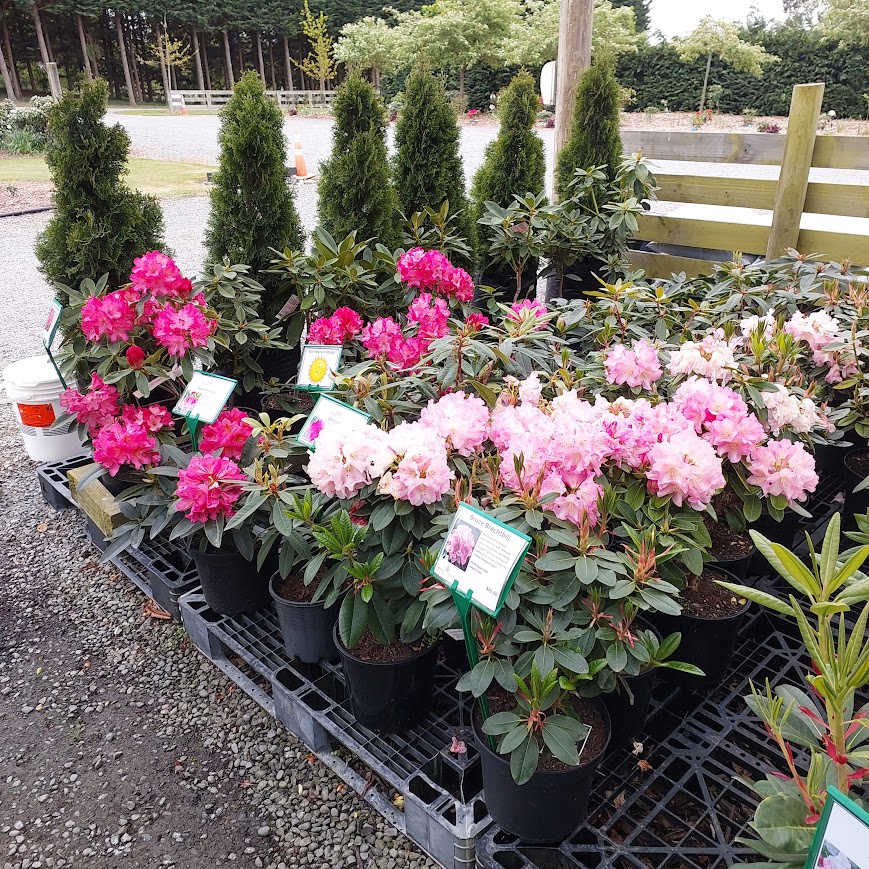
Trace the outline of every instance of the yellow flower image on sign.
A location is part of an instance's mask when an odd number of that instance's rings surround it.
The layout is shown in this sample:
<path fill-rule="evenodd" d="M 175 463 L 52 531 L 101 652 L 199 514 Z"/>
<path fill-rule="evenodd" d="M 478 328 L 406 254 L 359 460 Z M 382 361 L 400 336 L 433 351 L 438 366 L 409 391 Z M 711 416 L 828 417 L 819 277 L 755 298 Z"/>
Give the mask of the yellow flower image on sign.
<path fill-rule="evenodd" d="M 342 349 L 341 345 L 321 345 L 307 344 L 303 348 L 298 371 L 297 381 L 299 388 L 319 391 L 330 390 L 334 387 L 334 380 L 335 374 L 340 368 Z"/>
<path fill-rule="evenodd" d="M 328 365 L 326 361 L 322 356 L 317 356 L 310 364 L 308 370 L 308 380 L 313 384 L 320 384 L 328 372 Z"/>

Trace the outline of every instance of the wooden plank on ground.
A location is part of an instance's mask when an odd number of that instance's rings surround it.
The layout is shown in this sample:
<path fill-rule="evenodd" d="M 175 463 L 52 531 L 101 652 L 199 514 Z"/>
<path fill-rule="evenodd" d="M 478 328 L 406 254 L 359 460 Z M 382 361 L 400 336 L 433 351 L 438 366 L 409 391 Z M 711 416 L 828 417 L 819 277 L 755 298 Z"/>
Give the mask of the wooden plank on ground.
<path fill-rule="evenodd" d="M 667 280 L 673 276 L 684 272 L 688 278 L 693 278 L 711 273 L 716 265 L 712 261 L 644 251 L 631 250 L 628 254 L 628 259 L 632 267 L 644 269 L 648 278 L 657 278 Z"/>
<path fill-rule="evenodd" d="M 66 472 L 70 485 L 70 492 L 73 499 L 78 505 L 106 536 L 110 536 L 113 530 L 123 524 L 126 520 L 113 496 L 105 489 L 100 480 L 92 480 L 85 485 L 83 489 L 79 489 L 80 482 L 98 467 L 95 462 Z"/>
<path fill-rule="evenodd" d="M 682 246 L 717 249 L 751 254 L 764 253 L 766 249 L 769 230 L 767 226 L 722 221 L 646 214 L 640 217 L 638 239 L 645 241 L 653 241 Z"/>
<path fill-rule="evenodd" d="M 644 131 L 622 131 L 621 136 L 625 153 L 630 154 L 641 150 L 644 157 L 653 160 L 679 160 L 705 162 L 767 165 L 780 165 L 784 151 L 785 137 L 777 134 L 751 133 L 714 133 L 679 131 Z"/>
<path fill-rule="evenodd" d="M 656 178 L 660 188 L 657 194 L 659 200 L 667 201 L 708 204 L 710 205 L 743 207 L 772 210 L 775 198 L 776 181 L 768 179 L 729 178 L 713 176 L 703 176 L 656 173 Z"/>

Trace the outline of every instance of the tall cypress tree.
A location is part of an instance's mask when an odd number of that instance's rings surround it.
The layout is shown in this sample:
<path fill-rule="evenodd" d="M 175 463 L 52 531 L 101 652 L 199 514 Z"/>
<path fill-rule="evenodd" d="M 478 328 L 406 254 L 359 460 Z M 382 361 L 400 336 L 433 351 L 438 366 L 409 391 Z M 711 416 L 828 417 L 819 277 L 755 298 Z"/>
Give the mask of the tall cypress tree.
<path fill-rule="evenodd" d="M 265 96 L 263 83 L 257 73 L 249 71 L 242 76 L 223 112 L 219 142 L 221 150 L 219 167 L 211 194 L 211 211 L 206 232 L 209 260 L 219 262 L 226 255 L 232 263 L 243 263 L 251 266 L 251 273 L 269 292 L 260 314 L 268 324 L 282 301 L 275 295 L 281 276 L 266 272 L 273 257 L 271 249 L 301 249 L 304 244 L 304 236 L 295 204 L 295 196 L 287 181 L 285 145 L 282 114 L 275 104 Z"/>
<path fill-rule="evenodd" d="M 36 253 L 42 273 L 51 282 L 77 287 L 84 278 L 97 279 L 108 272 L 110 287 L 117 287 L 127 280 L 135 258 L 149 250 L 163 248 L 163 215 L 156 199 L 131 190 L 123 180 L 130 142 L 128 134 L 120 125 L 108 126 L 102 120 L 106 109 L 108 89 L 105 81 L 82 82 L 78 89 L 67 92 L 50 111 L 46 159 L 53 179 L 55 212 L 36 244 Z M 66 304 L 65 293 L 57 290 L 58 298 Z"/>
<path fill-rule="evenodd" d="M 534 78 L 525 70 L 521 70 L 512 80 L 502 96 L 499 111 L 501 125 L 497 138 L 487 146 L 484 161 L 474 178 L 471 194 L 473 214 L 475 221 L 483 214 L 485 201 L 491 200 L 503 207 L 509 206 L 515 194 L 532 193 L 536 195 L 543 191 L 545 180 L 545 159 L 543 142 L 533 129 L 539 105 Z M 489 244 L 482 227 L 478 227 L 479 249 L 484 254 L 488 251 Z"/>
<path fill-rule="evenodd" d="M 320 224 L 339 242 L 355 229 L 359 240 L 372 238 L 393 250 L 400 242 L 397 197 L 390 178 L 385 138 L 386 118 L 384 106 L 372 86 L 357 74 L 352 74 L 339 87 L 333 106 L 335 121 L 331 156 L 320 166 L 318 215 Z"/>
<path fill-rule="evenodd" d="M 449 213 L 454 216 L 456 231 L 473 246 L 474 228 L 465 187 L 463 165 L 459 150 L 460 136 L 455 111 L 447 99 L 443 85 L 429 70 L 417 66 L 406 80 L 404 108 L 396 125 L 395 142 L 397 152 L 393 166 L 396 191 L 400 208 L 407 217 L 427 206 L 438 210 L 446 199 L 449 203 Z"/>
<path fill-rule="evenodd" d="M 577 90 L 575 110 L 569 139 L 558 158 L 555 175 L 555 188 L 557 195 L 565 190 L 576 169 L 588 169 L 598 166 L 606 166 L 609 177 L 614 177 L 622 160 L 622 145 L 619 129 L 620 112 L 619 99 L 619 87 L 615 77 L 615 59 L 610 55 L 604 54 L 595 58 L 589 68 L 583 75 Z"/>

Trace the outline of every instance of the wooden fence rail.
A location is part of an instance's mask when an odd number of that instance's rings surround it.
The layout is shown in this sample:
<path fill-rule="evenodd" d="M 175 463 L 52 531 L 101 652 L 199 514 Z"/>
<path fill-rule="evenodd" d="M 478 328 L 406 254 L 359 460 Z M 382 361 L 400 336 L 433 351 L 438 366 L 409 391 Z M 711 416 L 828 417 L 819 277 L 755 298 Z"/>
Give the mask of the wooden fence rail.
<path fill-rule="evenodd" d="M 335 94 L 335 90 L 298 90 L 294 91 L 282 90 L 267 90 L 266 95 L 277 102 L 278 106 L 282 108 L 291 108 L 303 105 L 314 107 L 323 107 L 331 104 Z M 180 105 L 182 96 L 186 106 L 202 106 L 213 107 L 225 105 L 232 96 L 233 90 L 172 90 L 170 94 L 170 104 Z"/>
<path fill-rule="evenodd" d="M 869 219 L 869 187 L 844 183 L 809 181 L 810 168 L 869 171 L 869 136 L 816 136 L 817 121 L 824 89 L 823 83 L 794 86 L 787 134 L 626 131 L 621 134 L 626 154 L 641 151 L 648 160 L 682 161 L 781 166 L 778 180 L 724 177 L 719 174 L 688 175 L 666 170 L 657 173 L 660 201 L 748 209 L 714 216 L 714 209 L 681 209 L 672 215 L 650 214 L 641 217 L 639 239 L 680 248 L 702 248 L 779 256 L 792 246 L 802 253 L 817 253 L 839 261 L 846 259 L 857 265 L 869 265 L 869 229 L 852 218 Z M 709 272 L 712 263 L 704 259 L 660 253 L 633 252 L 630 259 L 653 277 L 669 277 L 672 271 L 685 271 L 691 276 Z M 756 214 L 755 209 L 769 211 L 768 215 Z"/>

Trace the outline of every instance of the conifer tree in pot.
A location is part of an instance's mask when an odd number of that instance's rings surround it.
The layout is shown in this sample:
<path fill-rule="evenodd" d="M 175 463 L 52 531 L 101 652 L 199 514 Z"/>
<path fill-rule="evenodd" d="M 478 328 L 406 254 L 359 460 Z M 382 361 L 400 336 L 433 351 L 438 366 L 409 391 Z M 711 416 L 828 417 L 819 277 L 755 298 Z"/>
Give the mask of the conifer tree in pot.
<path fill-rule="evenodd" d="M 503 209 L 510 207 L 515 195 L 536 197 L 543 192 L 545 177 L 545 160 L 543 143 L 533 130 L 538 108 L 538 100 L 534 78 L 524 69 L 515 76 L 500 99 L 499 112 L 501 126 L 497 138 L 487 146 L 484 162 L 474 177 L 471 194 L 473 216 L 476 223 L 486 213 L 486 202 L 492 202 Z M 515 282 L 512 270 L 493 260 L 490 250 L 492 239 L 492 231 L 478 225 L 478 251 L 483 271 L 480 283 L 493 287 L 511 300 L 514 296 Z M 536 261 L 525 269 L 523 283 L 528 293 L 536 285 Z"/>
<path fill-rule="evenodd" d="M 386 114 L 383 104 L 371 84 L 355 74 L 348 77 L 338 90 L 333 106 L 335 121 L 332 150 L 329 158 L 320 165 L 318 216 L 320 225 L 335 239 L 342 239 L 355 231 L 359 240 L 374 240 L 390 249 L 397 247 L 400 241 L 397 199 L 390 177 L 386 146 Z"/>
<path fill-rule="evenodd" d="M 416 67 L 406 81 L 404 107 L 396 126 L 395 143 L 397 151 L 392 167 L 399 207 L 407 220 L 428 208 L 439 211 L 446 201 L 457 234 L 472 246 L 475 230 L 468 205 L 462 161 L 459 151 L 460 134 L 455 111 L 447 99 L 442 83 L 425 67 Z M 453 256 L 454 264 L 467 268 L 472 265 L 472 256 Z"/>
<path fill-rule="evenodd" d="M 217 264 L 225 262 L 248 264 L 250 276 L 265 288 L 255 313 L 269 327 L 276 325 L 277 315 L 287 300 L 281 292 L 281 277 L 268 271 L 275 249 L 304 247 L 304 235 L 296 208 L 294 192 L 288 183 L 286 168 L 286 149 L 281 111 L 266 97 L 261 79 L 254 71 L 243 74 L 223 112 L 219 141 L 221 149 L 220 162 L 211 193 L 211 209 L 206 234 L 209 262 Z M 291 351 L 277 350 L 264 353 L 261 362 L 266 379 L 273 375 L 283 382 L 295 375 L 300 352 L 295 346 Z M 299 335 L 287 336 L 289 343 L 297 344 Z"/>
<path fill-rule="evenodd" d="M 50 283 L 77 287 L 86 279 L 96 280 L 107 273 L 110 288 L 116 288 L 126 281 L 136 258 L 151 250 L 163 248 L 163 216 L 156 198 L 132 191 L 123 180 L 130 142 L 128 134 L 119 124 L 109 127 L 102 120 L 106 110 L 108 87 L 104 80 L 82 83 L 79 88 L 68 92 L 50 111 L 46 160 L 53 176 L 55 213 L 36 243 L 36 253 L 42 272 Z M 57 297 L 65 305 L 69 300 L 62 288 L 57 288 Z"/>

